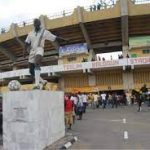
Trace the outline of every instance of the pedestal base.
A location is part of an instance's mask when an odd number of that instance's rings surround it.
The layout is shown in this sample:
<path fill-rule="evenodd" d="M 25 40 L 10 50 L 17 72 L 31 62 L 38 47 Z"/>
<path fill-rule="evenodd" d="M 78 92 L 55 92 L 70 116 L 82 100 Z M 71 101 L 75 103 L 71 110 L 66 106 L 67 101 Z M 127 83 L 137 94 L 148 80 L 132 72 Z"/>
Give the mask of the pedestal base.
<path fill-rule="evenodd" d="M 9 92 L 3 95 L 3 146 L 5 150 L 41 150 L 54 142 L 65 135 L 64 114 L 64 96 L 63 92 L 47 91 L 36 90 L 34 91 L 21 91 Z"/>

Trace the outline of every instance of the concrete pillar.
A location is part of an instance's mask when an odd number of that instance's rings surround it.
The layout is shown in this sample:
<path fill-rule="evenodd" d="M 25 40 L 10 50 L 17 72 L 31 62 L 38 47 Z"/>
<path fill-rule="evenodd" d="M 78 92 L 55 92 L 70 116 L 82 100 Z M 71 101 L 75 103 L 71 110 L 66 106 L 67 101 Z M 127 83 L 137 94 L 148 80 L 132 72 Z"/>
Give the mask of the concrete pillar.
<path fill-rule="evenodd" d="M 45 16 L 41 15 L 39 18 L 41 22 L 41 25 L 44 29 L 45 27 Z"/>
<path fill-rule="evenodd" d="M 129 46 L 127 45 L 123 45 L 122 48 L 123 56 L 125 59 L 128 53 L 129 55 Z"/>
<path fill-rule="evenodd" d="M 128 55 L 129 45 L 129 40 L 128 25 L 128 0 L 120 0 L 120 5 L 121 11 L 120 9 L 121 17 L 121 25 L 122 39 L 122 48 L 123 56 L 126 57 L 127 53 Z"/>
<path fill-rule="evenodd" d="M 84 8 L 83 7 L 79 7 L 78 5 L 77 10 L 77 14 L 79 25 L 84 37 L 88 47 L 90 50 L 91 51 L 93 51 L 92 45 L 88 32 L 84 23 L 84 19 L 83 14 Z"/>
<path fill-rule="evenodd" d="M 18 69 L 16 65 L 13 65 L 13 71 Z"/>
<path fill-rule="evenodd" d="M 91 61 L 94 56 L 95 58 L 95 53 L 93 49 L 91 49 L 90 48 L 89 53 L 88 61 Z"/>
<path fill-rule="evenodd" d="M 12 23 L 11 26 L 12 34 L 14 37 L 18 36 L 16 29 L 17 25 L 18 24 Z"/>
<path fill-rule="evenodd" d="M 123 72 L 123 88 L 126 90 L 133 89 L 134 87 L 133 73 L 132 71 L 129 72 L 125 71 L 127 72 Z"/>
<path fill-rule="evenodd" d="M 95 86 L 96 84 L 96 76 L 94 75 L 88 75 L 88 80 L 89 86 Z"/>
<path fill-rule="evenodd" d="M 59 90 L 60 90 L 64 91 L 65 87 L 64 82 L 64 77 L 62 75 L 58 80 L 58 86 Z"/>
<path fill-rule="evenodd" d="M 4 92 L 3 99 L 3 136 L 3 148 L 6 150 L 41 150 L 45 148 L 65 135 L 64 116 L 64 93 L 59 91 L 51 92 L 53 91 L 47 91 L 35 90 L 33 91 L 16 91 L 5 93 Z"/>

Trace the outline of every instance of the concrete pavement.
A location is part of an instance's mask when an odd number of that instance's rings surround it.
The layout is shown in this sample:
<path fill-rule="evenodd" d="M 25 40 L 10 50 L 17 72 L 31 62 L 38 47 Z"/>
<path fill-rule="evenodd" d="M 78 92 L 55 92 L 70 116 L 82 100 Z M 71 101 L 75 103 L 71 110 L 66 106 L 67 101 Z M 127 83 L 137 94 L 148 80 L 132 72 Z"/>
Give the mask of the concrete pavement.
<path fill-rule="evenodd" d="M 150 135 L 150 108 L 146 107 L 143 108 L 142 112 L 137 112 L 137 106 L 122 106 L 117 109 L 114 109 L 108 108 L 104 110 L 103 109 L 99 109 L 91 110 L 93 109 L 88 109 L 86 114 L 83 116 L 83 120 L 79 121 L 77 120 L 73 127 L 72 131 L 70 132 L 74 135 L 78 136 L 78 141 L 69 149 L 150 149 L 150 141 L 149 143 Z"/>

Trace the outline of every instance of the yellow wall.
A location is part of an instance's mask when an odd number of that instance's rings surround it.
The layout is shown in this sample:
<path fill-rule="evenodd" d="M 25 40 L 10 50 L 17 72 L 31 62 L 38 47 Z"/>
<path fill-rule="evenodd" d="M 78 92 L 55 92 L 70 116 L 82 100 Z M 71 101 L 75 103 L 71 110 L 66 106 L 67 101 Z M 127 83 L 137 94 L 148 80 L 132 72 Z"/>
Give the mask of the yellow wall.
<path fill-rule="evenodd" d="M 146 57 L 150 56 L 150 52 L 149 54 L 145 54 L 144 55 L 143 50 L 150 49 L 150 48 L 146 48 L 142 49 L 133 49 L 128 52 L 132 55 L 133 54 L 137 54 L 137 57 Z"/>
<path fill-rule="evenodd" d="M 122 90 L 123 88 L 123 82 L 122 75 L 122 71 L 117 70 L 115 71 L 112 70 L 108 71 L 109 70 L 105 71 L 98 72 L 95 74 L 96 78 L 96 85 L 94 86 L 89 86 L 88 79 L 88 75 L 82 73 L 69 75 L 64 77 L 64 81 L 65 85 L 64 88 L 66 92 L 94 92 L 106 90 Z"/>
<path fill-rule="evenodd" d="M 134 4 L 129 0 L 128 6 L 129 10 L 129 16 L 144 15 L 149 15 L 150 14 L 150 10 L 149 7 L 150 9 L 150 4 L 140 4 L 136 5 Z"/>
<path fill-rule="evenodd" d="M 99 72 L 96 73 L 96 85 L 102 90 L 109 90 L 110 87 L 112 89 L 110 90 L 123 89 L 123 82 L 122 71 L 116 71 L 118 70 L 114 71 L 110 70 L 110 72 L 108 69 L 107 71 L 103 71 Z"/>
<path fill-rule="evenodd" d="M 88 75 L 87 74 L 79 73 L 78 74 L 70 75 L 67 76 L 66 74 L 64 77 L 64 87 L 67 88 L 83 87 L 84 87 L 88 86 Z"/>
<path fill-rule="evenodd" d="M 83 11 L 83 21 L 85 22 L 89 22 L 93 21 L 102 20 L 113 18 L 117 18 L 120 17 L 120 2 L 118 1 L 117 3 L 113 8 L 105 9 L 98 11 L 86 12 L 88 11 Z"/>
<path fill-rule="evenodd" d="M 55 83 L 48 83 L 46 87 L 47 90 L 54 90 L 54 91 L 58 89 L 58 85 Z M 32 90 L 33 88 L 33 84 L 24 84 L 26 85 L 21 85 L 21 89 L 19 90 Z M 3 86 L 1 87 L 0 88 L 0 93 L 6 92 L 9 91 L 9 90 L 7 86 Z"/>
<path fill-rule="evenodd" d="M 69 16 L 67 16 L 59 18 L 53 19 L 49 19 L 46 15 L 45 18 L 45 24 L 47 29 L 53 29 L 67 26 L 72 25 L 74 25 L 78 23 L 78 20 L 76 16 L 76 12 L 74 10 L 73 14 L 72 14 Z"/>
<path fill-rule="evenodd" d="M 12 35 L 12 30 L 10 30 L 6 33 L 0 34 L 0 42 L 3 42 L 13 38 L 15 37 Z"/>
<path fill-rule="evenodd" d="M 136 69 L 135 71 L 134 69 L 133 75 L 134 85 L 135 89 L 139 89 L 144 85 L 142 84 L 147 84 L 147 87 L 150 87 L 150 69 Z"/>
<path fill-rule="evenodd" d="M 97 92 L 101 90 L 96 86 L 90 86 L 92 87 L 86 86 L 88 87 L 78 87 L 74 88 L 76 87 L 70 88 L 65 88 L 65 92 L 72 93 L 85 92 L 87 93 L 92 92 Z"/>
<path fill-rule="evenodd" d="M 68 61 L 68 59 L 66 58 L 70 57 L 72 56 L 66 56 L 59 58 L 59 64 L 68 64 L 77 63 L 81 63 L 83 59 L 84 58 L 88 59 L 89 54 L 77 54 L 79 55 L 75 55 L 76 59 L 77 60 L 72 61 Z"/>

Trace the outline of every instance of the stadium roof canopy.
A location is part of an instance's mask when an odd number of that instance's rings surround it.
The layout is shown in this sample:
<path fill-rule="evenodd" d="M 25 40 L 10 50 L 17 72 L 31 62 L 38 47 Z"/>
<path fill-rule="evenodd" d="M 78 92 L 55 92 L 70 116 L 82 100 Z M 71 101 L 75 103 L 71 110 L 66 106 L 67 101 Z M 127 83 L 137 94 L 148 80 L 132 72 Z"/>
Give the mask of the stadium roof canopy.
<path fill-rule="evenodd" d="M 128 0 L 128 14 L 124 23 L 123 18 L 120 12 L 120 0 L 115 5 L 115 1 L 107 6 L 102 5 L 100 8 L 95 7 L 94 10 L 92 7 L 86 8 L 79 7 L 75 9 L 71 12 L 65 12 L 57 16 L 39 16 L 42 22 L 46 29 L 50 30 L 54 34 L 67 38 L 70 40 L 68 44 L 83 43 L 87 43 L 90 49 L 92 49 L 97 53 L 102 53 L 118 51 L 122 50 L 123 40 L 122 38 L 123 34 L 123 28 L 126 27 L 127 37 L 133 37 L 137 36 L 150 35 L 150 4 L 139 4 L 139 1 L 137 0 L 135 5 L 132 1 Z M 25 24 L 22 23 L 21 25 L 12 24 L 9 30 L 3 31 L 0 35 L 0 70 L 4 71 L 11 70 L 14 65 L 18 67 L 18 68 L 22 68 L 27 67 L 28 63 L 27 62 L 27 57 L 23 58 L 23 48 L 22 44 L 25 39 L 27 35 L 32 29 L 32 23 L 25 22 Z M 57 64 L 58 56 L 58 47 L 59 47 L 58 43 L 51 43 L 46 40 L 45 47 L 45 56 L 43 61 L 44 65 L 48 65 Z M 150 0 L 141 0 L 141 3 L 144 2 L 150 3 Z M 67 43 L 61 42 L 60 45 L 64 45 Z"/>

